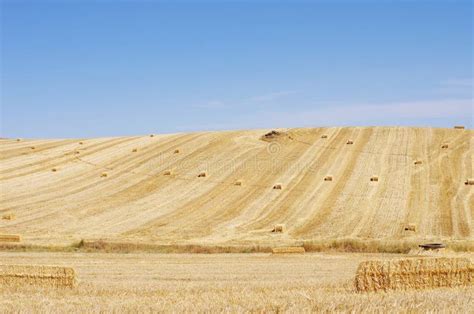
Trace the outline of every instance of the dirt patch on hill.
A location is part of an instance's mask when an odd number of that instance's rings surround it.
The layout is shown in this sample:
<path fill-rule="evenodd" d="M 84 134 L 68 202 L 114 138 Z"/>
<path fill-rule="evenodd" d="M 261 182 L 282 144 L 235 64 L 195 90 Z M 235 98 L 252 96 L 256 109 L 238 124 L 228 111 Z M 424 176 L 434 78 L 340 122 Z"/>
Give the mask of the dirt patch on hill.
<path fill-rule="evenodd" d="M 269 142 L 278 141 L 293 140 L 293 138 L 289 133 L 281 131 L 273 130 L 265 134 L 260 137 L 261 140 Z"/>

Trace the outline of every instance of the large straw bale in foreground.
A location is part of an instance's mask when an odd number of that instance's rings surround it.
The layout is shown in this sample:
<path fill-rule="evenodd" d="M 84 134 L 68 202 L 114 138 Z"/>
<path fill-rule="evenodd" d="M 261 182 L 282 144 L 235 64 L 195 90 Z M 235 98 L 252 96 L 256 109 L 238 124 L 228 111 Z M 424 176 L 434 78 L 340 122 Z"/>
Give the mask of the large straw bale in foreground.
<path fill-rule="evenodd" d="M 29 285 L 48 287 L 73 287 L 75 284 L 75 272 L 73 268 L 68 267 L 46 266 L 36 266 L 14 265 L 0 265 L 0 287 L 22 286 Z"/>
<path fill-rule="evenodd" d="M 355 286 L 357 291 L 376 291 L 417 289 L 421 289 L 441 287 L 453 287 L 474 285 L 474 268 L 469 259 L 465 258 L 413 258 L 408 259 L 385 261 L 365 261 L 359 264 L 355 279 Z"/>

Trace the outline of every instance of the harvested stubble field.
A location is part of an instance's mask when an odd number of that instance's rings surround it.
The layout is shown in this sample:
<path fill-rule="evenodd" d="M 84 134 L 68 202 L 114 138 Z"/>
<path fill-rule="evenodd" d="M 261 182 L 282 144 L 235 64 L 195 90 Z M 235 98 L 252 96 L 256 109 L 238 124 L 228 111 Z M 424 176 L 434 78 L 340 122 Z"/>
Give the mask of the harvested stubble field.
<path fill-rule="evenodd" d="M 426 290 L 398 291 L 383 293 L 357 293 L 354 286 L 354 277 L 359 262 L 372 259 L 382 260 L 403 257 L 402 255 L 377 254 L 314 253 L 303 255 L 238 254 L 142 254 L 66 253 L 33 253 L 3 252 L 0 256 L 3 263 L 48 265 L 54 263 L 63 266 L 72 266 L 76 271 L 78 283 L 74 289 L 49 289 L 21 287 L 2 288 L 0 296 L 0 308 L 6 311 L 43 312 L 149 312 L 153 311 L 196 312 L 210 311 L 215 312 L 266 312 L 355 311 L 359 312 L 388 311 L 452 311 L 467 313 L 474 309 L 474 287 Z M 472 259 L 473 255 L 463 254 Z"/>
<path fill-rule="evenodd" d="M 473 286 L 420 290 L 361 293 L 355 290 L 355 276 L 359 263 L 368 260 L 391 260 L 405 257 L 407 253 L 423 242 L 440 241 L 448 245 L 449 254 L 473 260 L 474 242 L 474 187 L 464 183 L 473 178 L 474 131 L 465 129 L 404 128 L 400 127 L 359 127 L 302 129 L 211 132 L 97 139 L 23 140 L 0 139 L 0 214 L 15 217 L 0 220 L 0 235 L 18 235 L 19 243 L 0 242 L 0 259 L 2 265 L 53 265 L 74 268 L 79 283 L 72 289 L 55 289 L 14 285 L 0 287 L 0 309 L 7 311 L 70 312 L 229 311 L 233 312 L 388 311 L 450 311 L 467 312 L 474 307 Z M 296 247 L 301 251 L 327 253 L 271 254 L 273 247 Z M 271 232 L 278 225 L 284 226 L 281 232 Z"/>
<path fill-rule="evenodd" d="M 49 140 L 0 139 L 0 214 L 15 214 L 15 220 L 0 220 L 0 233 L 21 235 L 22 243 L 52 245 L 77 243 L 82 239 L 105 239 L 111 241 L 131 241 L 160 244 L 245 245 L 301 245 L 302 241 L 319 241 L 337 239 L 381 240 L 400 241 L 407 240 L 474 241 L 474 188 L 464 183 L 473 176 L 474 131 L 467 129 L 451 129 L 388 127 L 347 127 L 339 128 L 287 129 L 264 136 L 269 130 L 210 132 L 115 138 Z M 285 224 L 285 233 L 271 233 L 276 224 Z M 415 231 L 404 229 L 411 225 L 417 226 Z M 238 179 L 245 183 L 239 186 L 235 184 Z M 328 175 L 332 176 L 332 181 L 323 180 Z M 279 183 L 282 189 L 272 189 Z M 448 142 L 448 149 L 440 148 Z M 376 175 L 379 181 L 370 181 Z"/>

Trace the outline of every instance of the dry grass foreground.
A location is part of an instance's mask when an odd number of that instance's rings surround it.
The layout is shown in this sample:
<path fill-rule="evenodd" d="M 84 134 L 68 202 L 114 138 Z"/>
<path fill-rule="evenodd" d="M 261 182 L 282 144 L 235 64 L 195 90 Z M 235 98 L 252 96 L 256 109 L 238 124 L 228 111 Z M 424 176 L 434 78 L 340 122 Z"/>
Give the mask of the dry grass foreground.
<path fill-rule="evenodd" d="M 317 253 L 289 255 L 255 254 L 164 254 L 36 253 L 0 252 L 2 263 L 19 265 L 34 262 L 38 265 L 54 265 L 74 267 L 79 282 L 75 288 L 62 289 L 19 287 L 1 289 L 0 298 L 0 308 L 6 312 L 80 313 L 89 312 L 244 312 L 279 312 L 300 313 L 320 311 L 339 312 L 343 311 L 364 312 L 452 312 L 469 313 L 474 307 L 474 287 L 443 288 L 427 290 L 394 291 L 378 293 L 359 293 L 354 286 L 354 277 L 359 263 L 368 260 L 390 260 L 406 256 L 390 254 L 373 254 Z M 473 260 L 473 254 L 464 254 L 463 256 Z"/>
<path fill-rule="evenodd" d="M 306 241 L 343 238 L 350 239 L 393 241 L 415 240 L 474 241 L 474 186 L 465 184 L 466 180 L 473 177 L 473 151 L 474 131 L 466 129 L 447 129 L 392 127 L 356 127 L 279 130 L 283 133 L 261 138 L 268 130 L 189 133 L 134 137 L 86 139 L 30 140 L 0 139 L 0 214 L 16 216 L 13 220 L 0 219 L 0 233 L 20 235 L 23 243 L 42 244 L 68 244 L 85 239 L 103 239 L 113 241 L 131 241 L 160 244 L 243 245 L 294 246 Z M 270 232 L 278 223 L 285 226 L 284 232 Z M 332 181 L 323 180 L 331 175 Z"/>

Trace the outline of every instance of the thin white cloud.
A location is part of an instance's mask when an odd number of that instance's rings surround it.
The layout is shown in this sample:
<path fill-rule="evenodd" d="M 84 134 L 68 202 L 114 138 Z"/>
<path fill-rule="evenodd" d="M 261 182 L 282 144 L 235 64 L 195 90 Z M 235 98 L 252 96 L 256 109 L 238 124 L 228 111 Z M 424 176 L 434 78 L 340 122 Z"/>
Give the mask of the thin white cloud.
<path fill-rule="evenodd" d="M 449 86 L 468 87 L 473 87 L 474 83 L 474 79 L 472 78 L 457 78 L 455 79 L 451 79 L 441 82 L 441 85 L 444 86 Z"/>
<path fill-rule="evenodd" d="M 314 108 L 309 110 L 297 110 L 289 107 L 287 111 L 275 110 L 260 110 L 250 114 L 242 114 L 230 117 L 226 119 L 203 124 L 197 123 L 179 127 L 181 131 L 212 130 L 255 129 L 298 127 L 339 126 L 429 126 L 448 127 L 458 123 L 472 129 L 473 124 L 474 108 L 472 99 L 444 99 L 442 100 L 428 100 L 387 103 L 357 104 L 334 104 L 330 106 Z"/>
<path fill-rule="evenodd" d="M 248 101 L 253 102 L 262 102 L 273 101 L 287 96 L 292 95 L 297 93 L 297 91 L 291 91 L 281 91 L 269 93 L 251 97 L 247 99 Z"/>
<path fill-rule="evenodd" d="M 213 100 L 204 103 L 191 105 L 193 106 L 191 107 L 202 109 L 208 109 L 212 110 L 225 109 L 229 107 L 229 105 L 219 100 Z"/>
<path fill-rule="evenodd" d="M 472 125 L 473 115 L 474 111 L 472 99 L 445 99 L 443 100 L 435 100 L 413 101 L 392 103 L 370 104 L 334 105 L 326 107 L 321 107 L 310 110 L 292 111 L 269 111 L 262 112 L 246 117 L 246 127 L 298 127 L 311 126 L 364 125 L 429 125 L 433 120 L 442 121 L 464 121 Z"/>
<path fill-rule="evenodd" d="M 241 99 L 234 101 L 213 100 L 202 103 L 192 105 L 192 107 L 201 109 L 218 110 L 223 109 L 227 109 L 233 106 L 237 106 L 242 107 L 249 104 L 264 103 L 270 103 L 290 95 L 296 94 L 298 91 L 277 91 L 279 92 L 274 92 Z"/>
<path fill-rule="evenodd" d="M 437 93 L 446 95 L 448 94 L 452 96 L 450 97 L 472 95 L 474 87 L 474 78 L 454 78 L 456 79 L 451 79 L 441 82 L 439 86 L 436 91 Z"/>

